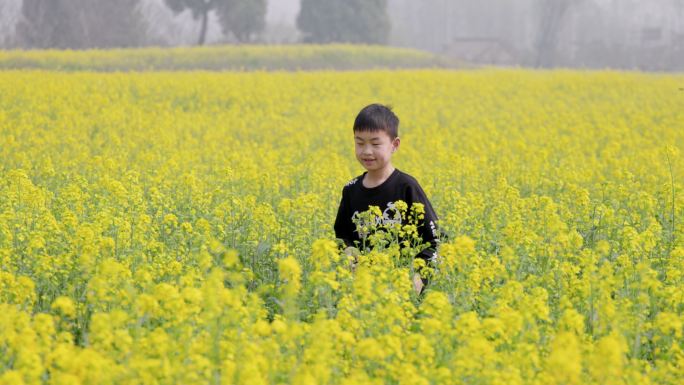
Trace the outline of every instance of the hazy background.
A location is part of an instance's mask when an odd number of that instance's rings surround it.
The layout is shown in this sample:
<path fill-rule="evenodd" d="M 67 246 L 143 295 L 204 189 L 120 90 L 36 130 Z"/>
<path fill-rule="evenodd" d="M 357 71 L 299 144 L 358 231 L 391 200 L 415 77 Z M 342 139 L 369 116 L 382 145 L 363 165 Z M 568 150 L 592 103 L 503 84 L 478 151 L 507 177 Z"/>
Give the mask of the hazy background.
<path fill-rule="evenodd" d="M 616 68 L 664 71 L 684 71 L 684 0 L 329 0 L 0 0 L 0 48 L 67 48 L 78 49 L 120 47 L 258 43 L 279 44 L 345 42 L 379 44 L 416 48 L 476 63 L 536 67 Z"/>

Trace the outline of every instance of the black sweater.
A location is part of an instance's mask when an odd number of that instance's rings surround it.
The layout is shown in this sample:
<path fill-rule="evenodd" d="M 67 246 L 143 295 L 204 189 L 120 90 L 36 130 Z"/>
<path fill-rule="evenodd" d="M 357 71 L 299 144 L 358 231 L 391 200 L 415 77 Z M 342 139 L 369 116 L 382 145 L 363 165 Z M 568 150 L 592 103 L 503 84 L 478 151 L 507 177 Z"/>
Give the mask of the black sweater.
<path fill-rule="evenodd" d="M 355 246 L 354 241 L 361 242 L 361 236 L 357 233 L 355 224 L 351 221 L 355 214 L 368 210 L 370 205 L 378 206 L 384 214 L 385 219 L 391 218 L 394 213 L 390 206 L 394 201 L 403 200 L 410 207 L 415 202 L 424 204 L 424 221 L 417 226 L 418 232 L 424 242 L 430 242 L 430 247 L 419 253 L 416 257 L 424 259 L 426 263 L 431 261 L 435 255 L 436 246 L 439 241 L 439 234 L 437 226 L 437 217 L 432 206 L 423 190 L 415 178 L 395 168 L 392 174 L 381 185 L 371 188 L 364 187 L 362 181 L 367 172 L 351 180 L 343 187 L 341 200 L 334 226 L 336 237 L 342 240 L 346 246 Z M 406 218 L 402 218 L 402 223 L 405 224 Z M 392 214 L 387 212 L 392 210 Z"/>

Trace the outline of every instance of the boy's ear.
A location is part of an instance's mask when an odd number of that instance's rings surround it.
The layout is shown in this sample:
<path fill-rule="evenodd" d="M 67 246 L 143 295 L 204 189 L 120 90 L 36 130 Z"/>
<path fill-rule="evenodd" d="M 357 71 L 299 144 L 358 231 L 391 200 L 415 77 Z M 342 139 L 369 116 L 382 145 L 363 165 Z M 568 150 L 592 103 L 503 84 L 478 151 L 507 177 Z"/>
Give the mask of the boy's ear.
<path fill-rule="evenodd" d="M 394 146 L 393 152 L 397 150 L 400 144 L 400 139 L 401 138 L 397 137 L 392 141 L 392 145 Z"/>

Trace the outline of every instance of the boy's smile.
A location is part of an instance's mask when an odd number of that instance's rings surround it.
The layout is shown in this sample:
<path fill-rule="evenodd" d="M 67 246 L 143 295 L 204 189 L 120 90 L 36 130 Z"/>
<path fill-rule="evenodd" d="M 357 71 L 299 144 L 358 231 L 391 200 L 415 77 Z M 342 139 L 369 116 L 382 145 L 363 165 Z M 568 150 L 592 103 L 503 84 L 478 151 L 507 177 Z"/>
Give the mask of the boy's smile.
<path fill-rule="evenodd" d="M 392 154 L 398 148 L 400 141 L 398 137 L 393 139 L 383 130 L 373 132 L 371 131 L 355 131 L 355 151 L 357 159 L 369 173 L 372 178 L 380 177 L 392 170 L 391 160 Z"/>

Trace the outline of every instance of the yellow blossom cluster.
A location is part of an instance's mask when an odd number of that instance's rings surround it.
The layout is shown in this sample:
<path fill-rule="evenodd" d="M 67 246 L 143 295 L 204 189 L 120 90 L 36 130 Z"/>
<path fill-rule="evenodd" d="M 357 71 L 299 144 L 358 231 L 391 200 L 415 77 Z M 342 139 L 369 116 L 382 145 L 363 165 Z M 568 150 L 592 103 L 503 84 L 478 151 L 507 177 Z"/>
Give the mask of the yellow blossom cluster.
<path fill-rule="evenodd" d="M 659 74 L 485 69 L 469 71 L 436 70 L 284 73 L 117 73 L 0 71 L 0 384 L 680 384 L 684 376 L 684 165 L 680 151 L 684 146 L 684 76 Z M 417 296 L 411 282 L 412 267 L 399 259 L 399 246 L 386 237 L 360 253 L 355 271 L 334 239 L 333 224 L 343 184 L 363 171 L 353 157 L 352 121 L 359 109 L 374 101 L 391 104 L 400 119 L 402 145 L 393 160 L 396 167 L 416 177 L 431 200 L 444 232 L 425 292 Z M 412 238 L 417 228 L 409 223 L 396 230 Z"/>

